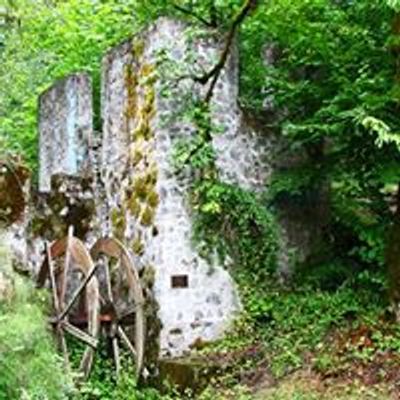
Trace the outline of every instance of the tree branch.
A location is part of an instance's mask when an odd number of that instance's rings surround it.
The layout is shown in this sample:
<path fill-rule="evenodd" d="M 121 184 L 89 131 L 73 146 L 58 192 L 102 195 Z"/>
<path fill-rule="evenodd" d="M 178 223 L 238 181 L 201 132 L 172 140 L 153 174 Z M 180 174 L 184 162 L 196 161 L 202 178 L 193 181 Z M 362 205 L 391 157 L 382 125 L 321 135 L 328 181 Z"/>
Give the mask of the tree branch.
<path fill-rule="evenodd" d="M 226 37 L 224 46 L 219 59 L 212 69 L 203 75 L 198 77 L 194 77 L 194 80 L 204 85 L 209 82 L 210 79 L 212 79 L 210 86 L 208 90 L 205 98 L 205 102 L 208 103 L 212 97 L 214 89 L 222 70 L 224 67 L 228 58 L 235 35 L 238 28 L 250 11 L 256 8 L 258 4 L 258 0 L 246 0 L 245 2 L 235 17 L 232 22 L 229 30 Z"/>
<path fill-rule="evenodd" d="M 250 11 L 256 8 L 258 4 L 258 0 L 245 0 L 243 5 L 233 20 L 226 37 L 225 42 L 218 61 L 209 71 L 199 76 L 193 76 L 187 75 L 180 77 L 178 82 L 184 79 L 190 79 L 203 85 L 207 84 L 211 78 L 211 82 L 206 94 L 203 105 L 207 108 L 212 97 L 213 92 L 222 70 L 224 67 L 228 58 L 231 48 L 237 29 Z M 184 163 L 185 164 L 204 146 L 204 142 L 199 142 L 188 154 Z M 211 130 L 210 127 L 203 132 L 205 142 L 211 142 L 212 140 Z"/>

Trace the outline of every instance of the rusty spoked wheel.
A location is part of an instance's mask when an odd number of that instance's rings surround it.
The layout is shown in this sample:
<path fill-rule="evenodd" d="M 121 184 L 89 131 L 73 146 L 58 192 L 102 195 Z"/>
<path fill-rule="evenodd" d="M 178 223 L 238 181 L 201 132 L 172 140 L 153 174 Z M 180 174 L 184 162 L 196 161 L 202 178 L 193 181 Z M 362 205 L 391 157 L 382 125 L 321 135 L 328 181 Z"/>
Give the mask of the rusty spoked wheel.
<path fill-rule="evenodd" d="M 95 243 L 91 250 L 91 255 L 96 264 L 99 265 L 99 274 L 103 271 L 100 281 L 102 305 L 101 318 L 109 321 L 108 334 L 111 338 L 117 376 L 121 368 L 119 344 L 123 344 L 128 352 L 134 359 L 135 370 L 137 378 L 142 371 L 143 365 L 145 334 L 144 303 L 144 298 L 137 271 L 129 253 L 122 243 L 115 239 L 109 238 L 102 238 Z"/>
<path fill-rule="evenodd" d="M 94 264 L 91 257 L 84 244 L 72 234 L 72 229 L 70 229 L 68 236 L 55 242 L 51 245 L 46 243 L 46 256 L 39 273 L 38 286 L 43 287 L 49 279 L 53 299 L 54 313 L 50 320 L 55 330 L 64 358 L 67 369 L 70 369 L 69 354 L 65 334 L 71 335 L 83 343 L 85 347 L 80 362 L 79 371 L 86 380 L 92 367 L 95 352 L 97 347 L 100 324 L 100 301 L 99 284 L 95 274 L 97 268 Z"/>

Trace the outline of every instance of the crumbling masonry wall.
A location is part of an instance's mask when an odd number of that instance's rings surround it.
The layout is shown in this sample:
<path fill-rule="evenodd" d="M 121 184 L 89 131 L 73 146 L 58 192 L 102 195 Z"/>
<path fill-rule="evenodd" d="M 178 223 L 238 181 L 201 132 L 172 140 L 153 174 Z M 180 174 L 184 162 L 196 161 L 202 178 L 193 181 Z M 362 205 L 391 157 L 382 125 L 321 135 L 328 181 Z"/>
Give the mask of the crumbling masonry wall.
<path fill-rule="evenodd" d="M 227 271 L 221 266 L 209 264 L 197 254 L 191 243 L 191 219 L 186 197 L 190 177 L 177 177 L 171 164 L 174 147 L 178 141 L 193 134 L 191 127 L 180 121 L 164 126 L 163 119 L 174 112 L 179 105 L 177 99 L 186 97 L 186 91 L 194 88 L 185 84 L 175 87 L 175 92 L 169 96 L 162 96 L 162 90 L 168 83 L 158 57 L 163 53 L 163 62 L 173 59 L 174 63 L 183 65 L 187 52 L 196 52 L 196 58 L 210 64 L 217 54 L 217 45 L 211 42 L 199 41 L 189 46 L 187 42 L 186 27 L 178 22 L 162 19 L 141 35 L 111 50 L 103 60 L 102 106 L 103 130 L 101 170 L 107 198 L 110 234 L 123 238 L 135 255 L 138 265 L 154 272 L 154 293 L 159 306 L 159 315 L 162 325 L 160 343 L 162 355 L 179 355 L 199 339 L 207 341 L 220 337 L 240 308 L 240 303 L 234 282 Z M 234 101 L 236 65 L 229 65 L 230 74 L 225 70 L 216 92 L 215 104 L 229 114 L 225 124 L 225 146 L 239 134 L 239 114 L 236 108 L 228 109 Z M 222 172 L 240 168 L 236 159 L 232 164 L 221 158 Z M 218 146 L 224 146 L 224 140 L 219 138 Z"/>
<path fill-rule="evenodd" d="M 209 263 L 198 254 L 191 243 L 191 210 L 187 203 L 188 188 L 193 177 L 187 172 L 176 174 L 171 161 L 177 142 L 194 136 L 194 126 L 184 118 L 170 118 L 184 107 L 189 99 L 204 94 L 207 88 L 189 77 L 210 68 L 218 57 L 222 45 L 211 35 L 196 35 L 182 23 L 162 18 L 141 34 L 111 49 L 104 57 L 102 64 L 101 105 L 103 126 L 101 135 L 93 135 L 90 79 L 84 74 L 75 74 L 59 82 L 40 97 L 40 160 L 39 189 L 36 200 L 40 210 L 30 223 L 29 244 L 31 248 L 31 267 L 35 272 L 43 259 L 43 238 L 54 239 L 66 234 L 68 224 L 77 224 L 79 237 L 90 245 L 101 236 L 112 236 L 122 240 L 130 251 L 141 274 L 145 277 L 158 305 L 158 317 L 162 325 L 159 341 L 161 356 L 177 356 L 186 352 L 198 341 L 210 341 L 221 337 L 241 308 L 236 286 L 225 266 Z M 238 54 L 234 51 L 221 74 L 211 101 L 212 121 L 221 131 L 213 140 L 220 176 L 226 181 L 256 190 L 262 190 L 271 173 L 270 157 L 273 141 L 259 136 L 245 122 L 238 104 Z"/>
<path fill-rule="evenodd" d="M 39 179 L 39 192 L 49 192 L 51 188 L 51 176 L 60 173 L 72 176 L 80 174 L 88 165 L 89 154 L 88 150 L 92 135 L 92 89 L 90 77 L 86 74 L 74 74 L 58 82 L 41 95 L 39 99 L 39 133 L 39 160 L 40 164 Z"/>

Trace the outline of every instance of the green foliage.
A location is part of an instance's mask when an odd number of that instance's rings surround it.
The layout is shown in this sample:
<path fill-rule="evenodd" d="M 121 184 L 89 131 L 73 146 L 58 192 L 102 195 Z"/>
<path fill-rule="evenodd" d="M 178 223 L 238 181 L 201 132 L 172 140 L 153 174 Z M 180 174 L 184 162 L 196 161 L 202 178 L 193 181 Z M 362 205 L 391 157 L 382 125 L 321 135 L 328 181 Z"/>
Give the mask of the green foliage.
<path fill-rule="evenodd" d="M 376 142 L 377 146 L 381 148 L 386 144 L 394 143 L 400 151 L 400 134 L 395 134 L 390 131 L 390 127 L 383 121 L 373 117 L 366 117 L 362 122 L 363 126 L 370 131 L 377 135 Z"/>
<path fill-rule="evenodd" d="M 309 274 L 303 273 L 294 280 L 290 288 L 283 288 L 272 275 L 260 285 L 252 274 L 239 273 L 236 277 L 240 284 L 245 314 L 237 322 L 234 329 L 227 338 L 212 346 L 212 350 L 227 352 L 247 347 L 255 343 L 263 343 L 267 362 L 275 376 L 280 377 L 306 364 L 321 370 L 331 368 L 337 348 L 328 346 L 330 335 L 337 331 L 342 331 L 353 325 L 359 325 L 376 321 L 387 305 L 382 299 L 385 282 L 379 274 L 360 273 L 344 280 L 335 288 L 322 288 L 319 280 Z M 399 342 L 398 335 L 394 332 L 389 334 L 384 334 L 379 344 L 381 351 L 393 349 Z M 355 355 L 349 349 L 345 354 L 348 360 Z M 249 366 L 239 366 L 246 370 Z"/>
<path fill-rule="evenodd" d="M 182 140 L 176 143 L 172 159 L 172 163 L 176 171 L 179 172 L 190 166 L 191 167 L 197 169 L 207 166 L 213 165 L 215 158 L 215 153 L 210 143 L 200 136 L 196 135 L 196 137 L 186 140 Z"/>
<path fill-rule="evenodd" d="M 273 179 L 268 198 L 277 197 L 281 194 L 298 195 L 319 183 L 328 186 L 333 203 L 332 224 L 332 244 L 336 253 L 344 254 L 370 266 L 383 263 L 384 233 L 391 221 L 390 204 L 389 199 L 399 181 L 399 137 L 400 125 L 397 117 L 398 89 L 396 82 L 396 52 L 392 51 L 398 42 L 398 38 L 393 36 L 394 12 L 381 1 L 333 2 L 327 0 L 297 1 L 277 0 L 261 4 L 257 11 L 242 27 L 241 49 L 244 60 L 241 76 L 242 102 L 246 107 L 256 110 L 260 116 L 269 115 L 270 109 L 264 110 L 264 102 L 271 103 L 277 117 L 274 121 L 275 127 L 285 139 L 289 154 L 298 153 L 303 154 L 304 161 L 300 168 L 280 171 Z M 388 2 L 394 8 L 396 2 Z M 262 61 L 261 54 L 268 58 Z"/>
<path fill-rule="evenodd" d="M 390 7 L 397 11 L 400 11 L 400 1 L 398 0 L 386 0 L 386 1 L 389 6 Z"/>
<path fill-rule="evenodd" d="M 238 38 L 241 55 L 241 104 L 264 118 L 286 140 L 289 154 L 302 153 L 305 162 L 295 171 L 286 169 L 275 175 L 268 189 L 267 201 L 272 202 L 282 195 L 298 196 L 323 184 L 329 190 L 332 208 L 330 236 L 333 260 L 301 272 L 302 279 L 294 280 L 290 289 L 280 287 L 271 274 L 276 263 L 277 235 L 275 222 L 260 195 L 220 182 L 214 166 L 215 153 L 212 147 L 212 137 L 219 129 L 211 125 L 208 107 L 191 98 L 183 101 L 186 106 L 181 115 L 173 115 L 192 124 L 197 131 L 192 140 L 178 142 L 173 160 L 178 172 L 188 167 L 196 178 L 192 186 L 191 200 L 195 217 L 194 240 L 205 257 L 217 256 L 236 265 L 235 274 L 242 290 L 245 315 L 238 323 L 235 333 L 219 345 L 228 350 L 243 346 L 254 340 L 264 343 L 270 364 L 277 375 L 301 366 L 307 353 L 314 353 L 317 370 L 330 369 L 333 357 L 331 353 L 321 351 L 329 334 L 340 326 L 377 319 L 386 305 L 383 301 L 386 285 L 380 269 L 384 264 L 385 237 L 392 220 L 391 199 L 400 179 L 399 171 L 400 125 L 398 116 L 399 88 L 394 78 L 399 75 L 395 48 L 399 40 L 392 32 L 395 13 L 400 10 L 398 0 L 331 1 L 327 0 L 273 0 L 260 2 L 259 6 L 241 26 Z M 8 3 L 14 19 L 0 30 L 0 133 L 1 147 L 23 152 L 33 166 L 36 161 L 36 127 L 37 95 L 55 80 L 71 72 L 83 69 L 92 75 L 97 94 L 100 80 L 99 65 L 101 57 L 109 47 L 136 32 L 159 15 L 175 15 L 199 24 L 188 33 L 193 37 L 203 33 L 198 27 L 213 26 L 218 36 L 225 31 L 243 1 L 238 0 L 194 1 L 178 0 L 174 3 L 166 0 L 129 1 L 71 0 L 60 2 L 19 0 Z M 0 391 L 14 398 L 26 376 L 26 391 L 33 398 L 42 395 L 37 383 L 47 379 L 48 397 L 54 399 L 63 394 L 66 383 L 59 374 L 59 360 L 52 354 L 52 344 L 45 331 L 35 325 L 41 309 L 22 301 L 11 308 L 3 308 L 0 320 L 0 351 L 7 344 L 5 370 L 1 358 Z M 139 390 L 127 370 L 117 383 L 108 362 L 96 366 L 90 382 L 81 389 L 81 399 L 162 399 L 153 390 Z M 375 331 L 376 346 L 371 348 L 350 347 L 347 357 L 369 362 L 379 351 L 399 351 L 399 332 L 394 330 L 389 333 Z M 174 66 L 163 60 L 166 69 L 185 74 L 187 65 Z M 287 398 L 314 398 L 307 390 L 300 390 Z M 266 103 L 271 103 L 277 118 L 271 123 Z M 203 394 L 204 398 L 219 398 L 213 387 Z M 270 50 L 275 54 L 268 63 L 263 58 Z M 95 101 L 98 114 L 99 98 L 96 94 Z M 15 335 L 22 327 L 25 334 Z M 26 373 L 34 366 L 32 376 Z M 276 398 L 286 398 L 278 393 Z"/>
<path fill-rule="evenodd" d="M 116 371 L 111 348 L 111 343 L 103 338 L 97 350 L 90 376 L 87 381 L 81 383 L 76 389 L 73 398 L 77 400 L 112 400 L 116 399 L 121 400 L 172 400 L 174 395 L 174 391 L 162 394 L 155 389 L 143 386 L 138 384 L 131 355 L 121 349 L 120 357 L 121 367 L 120 375 L 116 377 Z M 77 371 L 85 348 L 83 343 L 74 338 L 68 336 L 67 340 L 70 353 L 70 361 L 73 370 Z M 81 377 L 76 376 L 77 380 Z"/>
<path fill-rule="evenodd" d="M 265 324 L 262 333 L 263 339 L 268 345 L 272 360 L 272 368 L 277 375 L 281 375 L 291 369 L 300 367 L 304 362 L 303 358 L 306 351 L 312 351 L 323 345 L 325 337 L 333 327 L 342 325 L 347 318 L 356 316 L 365 312 L 369 308 L 373 310 L 374 306 L 368 304 L 367 300 L 354 296 L 354 291 L 348 288 L 342 288 L 333 293 L 321 291 L 311 291 L 304 288 L 298 288 L 297 290 L 282 294 L 280 290 L 270 291 L 267 296 L 259 293 L 250 297 L 249 311 L 256 322 Z"/>
<path fill-rule="evenodd" d="M 96 96 L 95 97 L 96 125 L 100 123 L 99 107 L 100 65 L 101 58 L 110 47 L 132 35 L 161 15 L 170 15 L 204 25 L 193 14 L 201 15 L 210 20 L 210 2 L 176 1 L 178 5 L 190 12 L 182 12 L 169 1 L 161 0 L 149 0 L 145 2 L 136 0 L 114 0 L 105 2 L 100 0 L 71 0 L 64 2 L 50 2 L 43 0 L 20 0 L 7 3 L 5 9 L 12 18 L 4 29 L 0 28 L 2 48 L 0 55 L 0 85 L 2 89 L 0 96 L 0 137 L 5 139 L 5 145 L 9 150 L 21 152 L 33 167 L 37 162 L 37 96 L 56 80 L 70 73 L 83 70 L 92 75 Z M 222 30 L 241 4 L 240 0 L 233 0 L 224 2 L 216 2 L 216 22 Z"/>
<path fill-rule="evenodd" d="M 171 161 L 175 169 L 178 173 L 184 169 L 189 169 L 198 171 L 205 170 L 211 170 L 214 168 L 215 156 L 215 152 L 212 145 L 212 136 L 219 133 L 219 129 L 212 123 L 208 106 L 204 104 L 198 99 L 193 99 L 185 105 L 180 114 L 174 115 L 175 119 L 190 122 L 195 128 L 195 132 L 192 137 L 182 140 L 176 142 Z"/>
<path fill-rule="evenodd" d="M 333 380 L 327 384 L 321 384 L 322 382 L 315 378 L 314 374 L 303 374 L 299 373 L 282 380 L 281 384 L 266 391 L 259 399 L 278 400 L 329 400 L 333 399 L 338 400 L 360 400 L 371 399 L 388 400 L 392 398 L 386 384 L 367 387 L 357 381 L 344 383 Z"/>
<path fill-rule="evenodd" d="M 34 293 L 31 285 L 24 281 L 16 279 L 16 292 L 14 296 L 9 302 L 0 305 L 0 399 L 4 400 L 21 398 L 35 400 L 49 400 L 66 399 L 72 388 L 72 383 L 63 371 L 62 361 L 57 354 L 50 332 L 48 332 L 46 316 L 43 310 L 43 293 Z"/>
<path fill-rule="evenodd" d="M 20 22 L 5 32 L 5 45 L 0 57 L 0 85 L 2 89 L 0 97 L 0 137 L 5 138 L 5 145 L 10 149 L 23 153 L 32 166 L 37 162 L 37 96 L 57 79 L 61 78 L 70 73 L 84 70 L 92 75 L 96 94 L 95 100 L 96 112 L 99 107 L 100 64 L 102 56 L 111 47 L 136 32 L 158 14 L 160 6 L 155 6 L 150 9 L 141 2 L 134 0 L 125 1 L 117 0 L 106 2 L 95 0 L 72 0 L 65 2 L 57 2 L 21 0 L 15 3 L 15 11 Z"/>
<path fill-rule="evenodd" d="M 222 183 L 218 181 L 204 179 L 198 183 L 194 189 L 192 200 L 196 217 L 194 225 L 194 238 L 203 254 L 207 256 L 214 251 L 223 259 L 230 258 L 234 265 L 256 275 L 262 276 L 275 268 L 277 249 L 277 240 L 275 222 L 271 214 L 256 194 L 233 185 Z"/>
<path fill-rule="evenodd" d="M 273 201 L 277 199 L 281 195 L 288 195 L 293 196 L 300 195 L 315 186 L 316 186 L 314 182 L 319 171 L 315 168 L 312 168 L 307 165 L 304 167 L 299 166 L 294 169 L 287 170 L 276 172 L 269 183 L 267 193 L 266 193 L 268 200 Z"/>
<path fill-rule="evenodd" d="M 215 382 L 211 382 L 209 386 L 200 394 L 195 398 L 199 400 L 224 400 L 228 399 L 243 400 L 251 400 L 254 398 L 251 393 L 249 389 L 243 386 L 238 385 L 228 388 L 223 388 L 219 387 L 219 384 Z"/>
<path fill-rule="evenodd" d="M 89 380 L 80 389 L 76 399 L 83 400 L 112 400 L 116 399 L 121 400 L 169 400 L 173 398 L 168 395 L 162 396 L 156 389 L 139 387 L 136 382 L 133 368 L 129 368 L 129 364 L 125 363 L 118 379 L 115 376 L 115 368 L 109 354 L 101 354 L 101 362 L 97 362 Z"/>

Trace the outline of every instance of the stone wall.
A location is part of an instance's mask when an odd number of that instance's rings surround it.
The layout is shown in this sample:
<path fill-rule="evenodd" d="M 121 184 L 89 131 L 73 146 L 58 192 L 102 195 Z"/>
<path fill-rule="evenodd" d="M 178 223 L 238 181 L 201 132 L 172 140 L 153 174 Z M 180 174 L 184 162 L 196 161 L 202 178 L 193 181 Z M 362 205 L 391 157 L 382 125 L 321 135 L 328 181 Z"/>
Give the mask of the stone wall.
<path fill-rule="evenodd" d="M 92 90 L 90 77 L 84 73 L 72 75 L 58 82 L 40 96 L 39 101 L 39 160 L 40 164 L 39 179 L 39 192 L 49 192 L 51 188 L 51 175 L 62 173 L 68 175 L 76 175 L 89 166 L 89 154 L 88 150 L 92 135 Z"/>
<path fill-rule="evenodd" d="M 89 245 L 102 236 L 114 236 L 125 243 L 157 303 L 157 316 L 162 326 L 159 338 L 161 356 L 178 356 L 188 351 L 198 341 L 210 341 L 221 337 L 241 308 L 236 286 L 226 266 L 209 263 L 197 253 L 191 242 L 192 224 L 190 208 L 187 203 L 188 188 L 193 177 L 187 170 L 176 174 L 171 161 L 177 143 L 194 136 L 194 126 L 182 118 L 175 119 L 170 117 L 182 110 L 191 99 L 204 95 L 208 87 L 191 78 L 214 65 L 222 46 L 212 34 L 193 35 L 193 31 L 182 23 L 162 18 L 142 33 L 110 50 L 102 61 L 101 103 L 102 133 L 96 136 L 92 132 L 93 111 L 90 79 L 84 74 L 75 74 L 57 83 L 40 97 L 40 160 L 39 189 L 34 198 L 36 210 L 29 223 L 30 269 L 35 272 L 43 259 L 44 239 L 53 240 L 67 234 L 68 225 L 74 225 L 76 234 Z M 274 167 L 272 157 L 276 141 L 273 137 L 259 134 L 257 128 L 248 123 L 238 105 L 238 55 L 235 49 L 223 70 L 211 100 L 212 122 L 221 132 L 213 138 L 213 146 L 217 155 L 217 165 L 222 180 L 259 191 L 264 189 Z"/>
<path fill-rule="evenodd" d="M 133 252 L 140 268 L 154 270 L 154 293 L 159 306 L 159 315 L 162 325 L 160 343 L 162 355 L 180 355 L 199 339 L 206 341 L 215 339 L 221 335 L 240 308 L 240 304 L 234 283 L 226 270 L 219 265 L 211 266 L 196 253 L 191 243 L 191 219 L 186 197 L 190 177 L 176 176 L 171 165 L 172 154 L 177 141 L 192 134 L 192 128 L 183 122 L 165 126 L 162 121 L 163 117 L 175 111 L 178 98 L 185 98 L 187 89 L 193 90 L 193 86 L 185 83 L 177 87 L 173 95 L 165 97 L 160 94 L 169 77 L 164 75 L 159 62 L 159 54 L 178 63 L 184 62 L 187 52 L 196 52 L 197 60 L 203 57 L 208 64 L 218 49 L 215 43 L 196 42 L 189 47 L 184 25 L 167 19 L 162 19 L 143 34 L 111 50 L 103 60 L 102 106 L 103 130 L 103 153 L 101 170 L 109 207 L 109 229 L 113 235 L 123 238 Z M 224 146 L 238 135 L 240 122 L 235 101 L 237 67 L 229 65 L 230 73 L 224 72 L 215 96 L 218 106 L 224 105 L 227 120 L 223 121 L 226 128 L 226 139 L 219 139 L 219 146 Z M 221 171 L 232 171 L 232 165 L 221 155 Z M 236 108 L 228 109 L 232 102 Z"/>
<path fill-rule="evenodd" d="M 8 300 L 11 298 L 14 291 L 12 275 L 11 259 L 12 253 L 8 245 L 8 241 L 7 234 L 4 229 L 0 227 L 0 303 Z"/>
<path fill-rule="evenodd" d="M 180 73 L 196 74 L 211 67 L 219 55 L 221 44 L 210 35 L 192 38 L 185 24 L 163 18 L 139 35 L 110 50 L 104 57 L 102 64 L 101 107 L 103 125 L 101 137 L 93 137 L 90 79 L 84 74 L 73 75 L 57 83 L 40 97 L 40 168 L 39 191 L 35 198 L 37 212 L 30 225 L 31 266 L 36 271 L 43 257 L 44 239 L 50 240 L 65 235 L 69 224 L 75 225 L 77 234 L 90 245 L 99 236 L 112 236 L 124 241 L 142 274 L 152 278 L 151 287 L 158 306 L 158 317 L 162 325 L 160 336 L 160 351 L 163 356 L 181 355 L 199 340 L 210 341 L 220 337 L 240 310 L 240 301 L 235 284 L 225 266 L 210 264 L 198 255 L 191 242 L 191 212 L 186 197 L 192 176 L 186 173 L 175 174 L 171 161 L 173 152 L 178 141 L 192 137 L 194 130 L 192 125 L 180 119 L 165 124 L 164 120 L 185 105 L 185 98 L 202 95 L 208 89 L 191 79 L 178 80 Z M 245 126 L 237 101 L 238 91 L 238 57 L 235 51 L 223 71 L 215 90 L 211 105 L 213 122 L 222 132 L 214 138 L 213 144 L 217 154 L 217 166 L 223 179 L 247 188 L 261 189 L 271 170 L 265 156 L 270 144 Z M 162 93 L 175 80 L 179 81 L 167 97 Z"/>
<path fill-rule="evenodd" d="M 38 272 L 44 258 L 45 248 L 45 241 L 51 242 L 66 235 L 70 225 L 74 225 L 74 234 L 84 240 L 93 236 L 94 218 L 94 176 L 95 172 L 92 148 L 94 139 L 93 128 L 92 86 L 90 77 L 85 73 L 76 73 L 58 81 L 41 95 L 39 99 L 39 178 L 38 187 L 31 188 L 31 203 L 25 229 L 25 244 L 28 250 L 27 255 L 29 273 L 35 276 Z"/>

